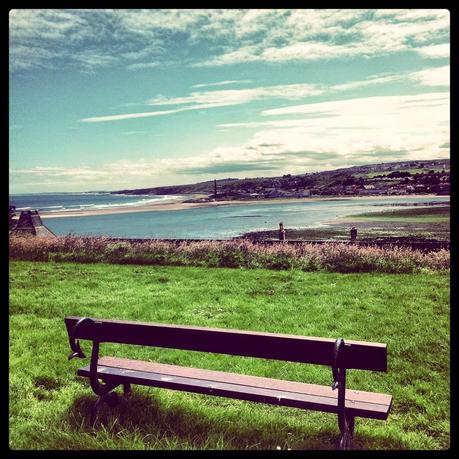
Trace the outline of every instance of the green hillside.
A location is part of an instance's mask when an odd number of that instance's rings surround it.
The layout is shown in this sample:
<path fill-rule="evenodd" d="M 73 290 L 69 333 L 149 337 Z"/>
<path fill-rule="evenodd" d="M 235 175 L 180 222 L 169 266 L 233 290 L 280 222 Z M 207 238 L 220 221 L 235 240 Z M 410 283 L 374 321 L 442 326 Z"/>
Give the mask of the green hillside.
<path fill-rule="evenodd" d="M 216 180 L 217 190 L 217 198 L 241 198 L 258 197 L 262 198 L 277 197 L 276 193 L 293 194 L 308 191 L 317 195 L 326 194 L 356 194 L 367 185 L 371 185 L 384 191 L 393 190 L 395 194 L 404 187 L 413 186 L 412 192 L 430 192 L 446 194 L 445 190 L 449 191 L 449 179 L 450 163 L 449 159 L 435 160 L 403 161 L 351 167 L 319 172 L 308 173 L 297 175 L 287 174 L 276 177 L 260 177 L 240 179 L 230 178 Z M 215 198 L 214 193 L 215 182 L 213 180 L 193 184 L 113 191 L 113 193 L 132 194 L 157 194 L 166 195 L 205 194 Z M 418 186 L 418 190 L 413 189 Z"/>

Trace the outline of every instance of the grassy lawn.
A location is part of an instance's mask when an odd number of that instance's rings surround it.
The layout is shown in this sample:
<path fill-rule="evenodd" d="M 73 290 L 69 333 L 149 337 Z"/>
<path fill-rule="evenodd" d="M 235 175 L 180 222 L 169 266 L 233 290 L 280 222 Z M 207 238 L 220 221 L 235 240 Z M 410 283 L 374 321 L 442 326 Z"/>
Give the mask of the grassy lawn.
<path fill-rule="evenodd" d="M 371 212 L 354 215 L 350 218 L 355 219 L 368 219 L 380 221 L 397 222 L 404 222 L 408 223 L 412 222 L 417 223 L 444 223 L 449 224 L 450 220 L 450 206 L 439 206 L 437 207 L 428 207 L 392 210 L 380 212 Z"/>
<path fill-rule="evenodd" d="M 449 168 L 438 167 L 432 166 L 434 167 L 416 168 L 405 168 L 397 169 L 396 172 L 408 172 L 413 175 L 417 173 L 422 174 L 428 173 L 431 169 L 435 172 L 440 172 L 444 170 L 446 174 L 450 172 Z M 385 176 L 395 171 L 381 171 L 379 172 L 357 173 L 353 174 L 354 177 L 359 177 L 372 178 L 376 176 Z"/>
<path fill-rule="evenodd" d="M 73 315 L 277 332 L 388 343 L 389 373 L 352 370 L 348 372 L 348 387 L 355 389 L 388 393 L 394 396 L 393 410 L 387 422 L 356 418 L 355 449 L 447 449 L 450 438 L 449 274 L 352 274 L 211 268 L 28 262 L 10 262 L 9 383 L 10 449 L 278 449 L 332 449 L 339 434 L 336 415 L 273 406 L 175 391 L 134 386 L 131 400 L 123 400 L 115 409 L 101 408 L 100 423 L 94 431 L 88 424 L 89 411 L 95 399 L 87 380 L 76 377 L 75 370 L 90 359 L 67 361 L 69 346 L 63 319 L 67 315 Z M 331 369 L 326 367 L 183 351 L 103 344 L 100 354 L 134 358 L 321 384 L 331 384 Z M 88 354 L 91 343 L 84 341 L 81 346 Z"/>

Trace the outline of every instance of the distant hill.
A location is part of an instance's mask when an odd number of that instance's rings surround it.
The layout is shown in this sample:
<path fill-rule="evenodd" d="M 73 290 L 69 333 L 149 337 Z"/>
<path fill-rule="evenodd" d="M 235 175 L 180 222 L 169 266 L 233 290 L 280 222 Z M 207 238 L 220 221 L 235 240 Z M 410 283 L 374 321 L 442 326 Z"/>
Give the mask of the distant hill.
<path fill-rule="evenodd" d="M 187 194 L 204 194 L 213 193 L 214 189 L 214 180 L 192 184 L 156 187 L 151 188 L 135 189 L 123 190 L 111 192 L 114 194 L 130 194 L 134 195 L 141 194 L 164 195 Z M 226 179 L 221 179 L 217 180 L 218 187 L 224 186 L 226 187 L 241 181 L 240 179 L 234 178 L 228 178 Z"/>
<path fill-rule="evenodd" d="M 364 194 L 369 190 L 376 190 L 373 194 L 386 194 L 391 189 L 395 195 L 398 190 L 438 192 L 444 190 L 447 183 L 449 192 L 449 181 L 450 159 L 434 159 L 432 160 L 422 160 L 400 161 L 349 167 L 325 171 L 293 175 L 289 174 L 273 177 L 262 177 L 239 179 L 235 178 L 217 179 L 217 198 L 227 199 L 279 197 L 284 196 L 307 194 Z M 169 195 L 204 194 L 214 198 L 214 180 L 192 184 L 156 187 L 137 189 L 128 189 L 115 191 L 111 193 L 135 195 L 145 194 L 156 195 Z M 442 183 L 442 187 L 433 187 Z M 417 185 L 419 190 L 414 190 Z"/>

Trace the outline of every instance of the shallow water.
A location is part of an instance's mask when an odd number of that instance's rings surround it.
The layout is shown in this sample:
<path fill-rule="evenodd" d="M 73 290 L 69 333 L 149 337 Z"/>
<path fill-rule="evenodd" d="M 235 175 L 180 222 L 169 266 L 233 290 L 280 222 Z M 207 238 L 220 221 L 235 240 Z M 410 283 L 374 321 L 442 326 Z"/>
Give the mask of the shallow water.
<path fill-rule="evenodd" d="M 100 235 L 116 237 L 137 238 L 229 239 L 247 232 L 278 229 L 281 221 L 286 229 L 320 227 L 332 219 L 359 213 L 389 209 L 401 204 L 406 208 L 428 202 L 440 202 L 449 203 L 449 196 L 421 197 L 417 196 L 395 197 L 379 197 L 282 203 L 239 204 L 168 211 L 160 211 L 57 218 L 42 218 L 43 222 L 57 235 Z"/>

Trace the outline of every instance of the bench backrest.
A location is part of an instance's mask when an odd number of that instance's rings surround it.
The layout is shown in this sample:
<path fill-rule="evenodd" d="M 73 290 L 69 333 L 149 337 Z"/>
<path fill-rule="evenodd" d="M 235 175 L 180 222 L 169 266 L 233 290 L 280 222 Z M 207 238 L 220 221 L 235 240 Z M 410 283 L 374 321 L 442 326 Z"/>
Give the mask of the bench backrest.
<path fill-rule="evenodd" d="M 333 366 L 335 339 L 283 334 L 190 326 L 115 320 L 94 319 L 95 324 L 88 323 L 82 324 L 75 336 L 76 339 L 97 340 L 104 342 L 119 343 L 208 352 L 316 364 Z M 387 344 L 345 340 L 345 353 L 340 361 L 342 367 L 378 371 L 387 371 Z M 69 336 L 80 317 L 65 317 L 66 326 Z"/>

